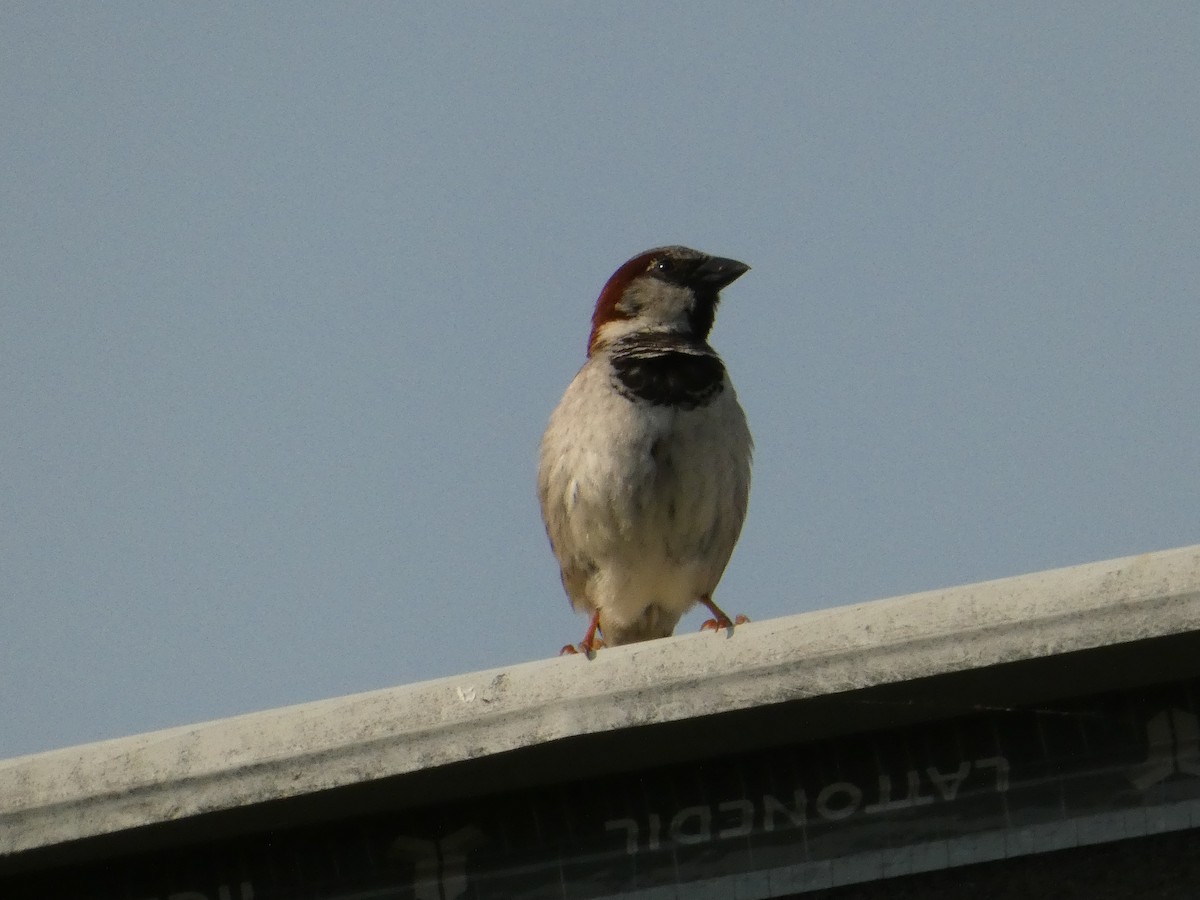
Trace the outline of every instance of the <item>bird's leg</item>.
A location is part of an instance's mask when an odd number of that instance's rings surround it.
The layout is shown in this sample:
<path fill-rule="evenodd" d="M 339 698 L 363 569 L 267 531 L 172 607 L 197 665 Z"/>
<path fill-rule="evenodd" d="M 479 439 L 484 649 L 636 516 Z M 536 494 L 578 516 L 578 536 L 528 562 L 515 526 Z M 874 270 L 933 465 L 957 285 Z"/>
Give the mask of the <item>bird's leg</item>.
<path fill-rule="evenodd" d="M 596 635 L 600 625 L 600 614 L 597 610 L 592 617 L 588 628 L 582 641 L 580 642 L 579 649 L 586 654 L 589 654 L 603 644 L 602 639 L 598 639 Z"/>
<path fill-rule="evenodd" d="M 582 641 L 577 645 L 565 645 L 560 651 L 559 655 L 572 655 L 580 653 L 590 657 L 594 652 L 604 646 L 603 638 L 595 636 L 600 627 L 599 612 L 593 614 L 588 628 Z"/>
<path fill-rule="evenodd" d="M 747 616 L 739 614 L 732 621 L 726 613 L 715 604 L 709 595 L 704 595 L 698 599 L 715 617 L 707 620 L 701 624 L 701 630 L 710 630 L 731 629 L 736 625 L 744 624 L 750 621 Z"/>

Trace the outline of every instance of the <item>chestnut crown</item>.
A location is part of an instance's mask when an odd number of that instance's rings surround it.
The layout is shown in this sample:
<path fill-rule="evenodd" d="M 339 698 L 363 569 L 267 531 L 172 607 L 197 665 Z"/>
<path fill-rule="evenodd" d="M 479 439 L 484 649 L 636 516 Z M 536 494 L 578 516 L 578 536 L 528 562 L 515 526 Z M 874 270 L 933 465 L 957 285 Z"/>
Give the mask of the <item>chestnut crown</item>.
<path fill-rule="evenodd" d="M 677 333 L 699 342 L 705 342 L 713 326 L 720 290 L 749 270 L 749 266 L 737 260 L 712 256 L 684 246 L 667 246 L 646 251 L 627 261 L 611 276 L 601 292 L 594 311 L 588 349 L 589 356 L 600 347 L 631 333 L 650 331 Z"/>

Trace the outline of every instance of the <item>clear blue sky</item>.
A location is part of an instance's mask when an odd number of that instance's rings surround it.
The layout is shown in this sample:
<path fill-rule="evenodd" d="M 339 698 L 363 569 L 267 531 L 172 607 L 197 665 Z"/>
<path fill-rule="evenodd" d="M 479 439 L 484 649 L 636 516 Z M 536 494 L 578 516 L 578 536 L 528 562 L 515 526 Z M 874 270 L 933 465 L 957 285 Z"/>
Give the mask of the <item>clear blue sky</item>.
<path fill-rule="evenodd" d="M 749 520 L 717 600 L 756 619 L 1200 542 L 1200 9 L 1194 3 L 826 4 L 57 4 L 5 3 L 0 21 L 0 757 L 550 656 L 586 625 L 567 608 L 533 495 L 536 446 L 549 413 L 582 359 L 593 298 L 616 265 L 650 246 L 680 242 L 747 261 L 754 269 L 726 292 L 714 335 L 746 407 L 758 446 Z"/>

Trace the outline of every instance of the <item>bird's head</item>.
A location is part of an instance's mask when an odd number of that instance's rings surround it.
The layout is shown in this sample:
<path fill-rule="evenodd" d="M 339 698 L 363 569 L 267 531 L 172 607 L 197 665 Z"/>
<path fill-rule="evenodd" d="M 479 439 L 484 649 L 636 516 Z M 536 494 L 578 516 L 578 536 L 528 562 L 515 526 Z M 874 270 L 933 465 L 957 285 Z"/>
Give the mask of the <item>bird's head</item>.
<path fill-rule="evenodd" d="M 699 341 L 705 341 L 713 325 L 720 290 L 749 270 L 749 266 L 736 260 L 712 256 L 683 246 L 668 246 L 647 251 L 634 257 L 618 268 L 605 285 L 596 303 L 589 340 L 588 355 L 628 334 L 650 331 L 684 334 Z"/>

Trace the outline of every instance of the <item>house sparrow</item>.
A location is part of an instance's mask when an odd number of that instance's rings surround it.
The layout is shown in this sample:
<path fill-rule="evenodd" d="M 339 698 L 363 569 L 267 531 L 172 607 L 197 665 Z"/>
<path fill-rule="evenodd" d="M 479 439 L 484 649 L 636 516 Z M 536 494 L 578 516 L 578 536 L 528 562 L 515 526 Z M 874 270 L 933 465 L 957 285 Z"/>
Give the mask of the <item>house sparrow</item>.
<path fill-rule="evenodd" d="M 738 539 L 747 509 L 753 443 L 745 417 L 719 355 L 707 344 L 721 290 L 750 269 L 746 264 L 679 246 L 649 250 L 625 262 L 609 279 L 596 302 L 586 360 L 552 415 L 540 447 L 538 489 L 543 519 L 571 605 L 592 617 L 579 651 L 670 636 L 682 615 L 699 601 L 714 614 L 704 628 L 728 628 L 736 624 L 712 602 L 712 595 Z"/>

